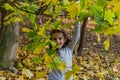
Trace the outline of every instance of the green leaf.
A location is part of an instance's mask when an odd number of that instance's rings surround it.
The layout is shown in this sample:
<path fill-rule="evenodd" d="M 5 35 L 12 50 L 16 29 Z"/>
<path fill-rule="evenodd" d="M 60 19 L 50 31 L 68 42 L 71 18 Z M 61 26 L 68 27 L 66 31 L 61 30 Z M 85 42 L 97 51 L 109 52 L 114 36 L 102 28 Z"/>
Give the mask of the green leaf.
<path fill-rule="evenodd" d="M 10 5 L 7 3 L 5 3 L 4 6 L 6 9 L 7 10 L 14 10 L 14 8 Z"/>
<path fill-rule="evenodd" d="M 94 5 L 90 7 L 91 11 L 93 15 L 94 17 L 95 15 L 95 19 L 97 17 L 101 17 L 102 15 L 102 8 L 100 6 Z"/>
<path fill-rule="evenodd" d="M 83 9 L 86 5 L 87 6 L 86 4 L 85 6 L 85 0 L 80 0 L 80 4 Z"/>
<path fill-rule="evenodd" d="M 104 7 L 106 5 L 107 1 L 105 0 L 97 0 L 96 5 L 98 5 L 102 7 Z"/>
<path fill-rule="evenodd" d="M 19 69 L 24 67 L 21 62 L 18 62 L 17 65 Z"/>
<path fill-rule="evenodd" d="M 50 57 L 52 55 L 56 52 L 53 50 L 48 50 L 47 52 Z"/>
<path fill-rule="evenodd" d="M 25 50 L 35 50 L 37 46 L 38 47 L 39 46 L 39 42 L 33 42 L 35 43 L 31 43 L 25 46 L 24 47 Z"/>
<path fill-rule="evenodd" d="M 95 20 L 99 27 L 100 26 L 102 25 L 102 16 L 103 18 L 102 13 L 102 8 L 100 6 L 94 5 L 90 7 L 91 13 Z"/>
<path fill-rule="evenodd" d="M 34 14 L 28 14 L 27 16 L 32 24 L 31 25 L 31 26 L 34 30 L 36 26 L 35 27 L 36 15 Z"/>
<path fill-rule="evenodd" d="M 89 12 L 82 10 L 79 15 L 80 16 L 80 20 L 83 21 L 86 17 L 90 15 L 90 14 L 87 13 Z"/>
<path fill-rule="evenodd" d="M 41 59 L 40 57 L 36 57 L 32 58 L 30 62 L 33 63 L 38 63 L 42 60 Z"/>
<path fill-rule="evenodd" d="M 109 49 L 110 45 L 110 41 L 108 39 L 103 42 L 105 43 L 103 43 L 106 51 Z"/>
<path fill-rule="evenodd" d="M 31 32 L 31 31 L 27 33 L 27 35 L 29 38 L 33 38 L 37 35 L 36 31 Z"/>
<path fill-rule="evenodd" d="M 54 28 L 58 28 L 58 26 L 62 23 L 61 19 L 60 21 L 57 21 L 53 23 L 54 27 Z"/>
<path fill-rule="evenodd" d="M 36 5 L 32 4 L 32 5 L 28 7 L 30 11 L 31 10 L 33 12 L 37 11 L 38 9 L 38 7 Z"/>
<path fill-rule="evenodd" d="M 105 13 L 104 20 L 108 21 L 112 26 L 113 23 L 113 17 L 115 17 L 114 13 L 110 10 L 109 10 L 105 11 Z"/>

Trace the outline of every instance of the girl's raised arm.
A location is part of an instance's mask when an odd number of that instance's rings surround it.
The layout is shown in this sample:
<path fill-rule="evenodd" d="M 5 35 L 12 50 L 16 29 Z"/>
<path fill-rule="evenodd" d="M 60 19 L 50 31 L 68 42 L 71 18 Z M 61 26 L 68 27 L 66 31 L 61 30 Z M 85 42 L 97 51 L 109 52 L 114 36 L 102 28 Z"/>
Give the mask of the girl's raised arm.
<path fill-rule="evenodd" d="M 75 25 L 74 33 L 71 41 L 68 45 L 70 48 L 71 49 L 73 50 L 76 44 L 79 39 L 80 35 L 80 22 L 77 22 Z"/>

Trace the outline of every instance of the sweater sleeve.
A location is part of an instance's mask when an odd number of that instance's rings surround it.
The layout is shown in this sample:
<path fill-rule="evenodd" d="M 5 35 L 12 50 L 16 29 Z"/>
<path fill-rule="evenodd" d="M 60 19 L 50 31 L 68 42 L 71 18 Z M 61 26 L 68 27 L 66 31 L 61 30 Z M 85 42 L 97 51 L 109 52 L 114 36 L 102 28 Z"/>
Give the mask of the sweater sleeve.
<path fill-rule="evenodd" d="M 71 50 L 73 50 L 76 44 L 79 39 L 80 35 L 80 22 L 79 22 L 75 24 L 75 28 L 73 36 L 71 42 L 67 45 L 69 46 Z"/>

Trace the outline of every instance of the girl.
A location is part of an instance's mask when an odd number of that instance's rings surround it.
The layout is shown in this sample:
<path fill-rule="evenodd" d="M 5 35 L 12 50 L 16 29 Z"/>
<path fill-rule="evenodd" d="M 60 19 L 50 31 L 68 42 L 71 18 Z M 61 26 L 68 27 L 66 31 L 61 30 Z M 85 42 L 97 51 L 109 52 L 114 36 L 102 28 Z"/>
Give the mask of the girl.
<path fill-rule="evenodd" d="M 52 72 L 50 72 L 48 76 L 48 80 L 65 80 L 65 72 L 69 71 L 67 70 L 72 70 L 72 56 L 73 50 L 80 36 L 80 24 L 79 21 L 76 25 L 75 23 L 75 29 L 73 37 L 71 41 L 69 42 L 68 43 L 68 39 L 64 31 L 62 30 L 52 30 L 50 36 L 51 34 L 51 40 L 56 42 L 56 43 L 58 47 L 57 52 L 60 54 L 58 55 L 60 59 L 64 62 L 65 62 L 66 68 L 66 70 L 65 71 L 61 71 L 57 69 L 52 70 Z M 67 20 L 66 22 L 66 19 L 64 23 L 70 23 L 70 19 L 69 21 Z M 69 80 L 73 80 L 72 76 Z"/>

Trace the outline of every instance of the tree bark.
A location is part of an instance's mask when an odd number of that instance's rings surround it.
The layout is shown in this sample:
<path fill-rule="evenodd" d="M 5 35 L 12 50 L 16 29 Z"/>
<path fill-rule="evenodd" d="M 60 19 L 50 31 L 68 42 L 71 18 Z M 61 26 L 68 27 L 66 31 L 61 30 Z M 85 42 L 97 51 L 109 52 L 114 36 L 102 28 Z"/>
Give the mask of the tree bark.
<path fill-rule="evenodd" d="M 8 15 L 6 10 L 5 9 L 1 9 L 1 14 L 0 12 L 1 16 L 1 20 L 0 18 L 1 22 L 0 26 L 1 24 L 0 29 L 0 69 L 3 70 L 7 70 L 11 71 L 15 73 L 17 73 L 17 69 L 14 67 L 16 56 L 16 52 L 18 44 L 19 32 L 19 23 L 14 24 L 11 22 L 12 23 L 6 26 L 5 26 L 2 24 L 6 21 L 4 21 L 5 16 L 7 16 Z"/>

